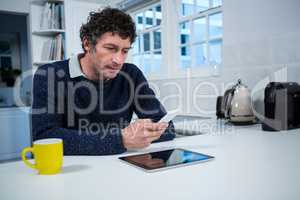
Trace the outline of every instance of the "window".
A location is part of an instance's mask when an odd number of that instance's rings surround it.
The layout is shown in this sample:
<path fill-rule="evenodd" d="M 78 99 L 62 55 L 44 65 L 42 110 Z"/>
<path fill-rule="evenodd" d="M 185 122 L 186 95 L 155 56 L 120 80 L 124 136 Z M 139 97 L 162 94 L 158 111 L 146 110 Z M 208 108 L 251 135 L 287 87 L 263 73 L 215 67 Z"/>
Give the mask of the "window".
<path fill-rule="evenodd" d="M 20 38 L 19 33 L 1 33 L 0 36 L 0 70 L 5 69 L 10 69 L 15 68 L 20 69 L 21 67 L 20 54 Z"/>
<path fill-rule="evenodd" d="M 139 10 L 135 13 L 132 14 L 135 20 L 137 31 L 137 38 L 133 46 L 133 54 L 132 52 L 133 63 L 140 67 L 142 71 L 146 74 L 152 73 L 159 72 L 161 68 L 162 54 L 161 47 L 162 49 L 161 39 L 162 35 L 161 30 L 162 14 L 161 3 L 157 3 Z"/>
<path fill-rule="evenodd" d="M 181 0 L 180 6 L 179 25 L 179 32 L 178 39 L 179 47 L 180 67 L 184 69 L 187 68 L 200 68 L 221 63 L 222 46 L 222 37 L 223 33 L 222 18 L 222 13 L 220 9 L 222 2 L 221 0 Z"/>
<path fill-rule="evenodd" d="M 131 51 L 131 61 L 141 69 L 149 79 L 173 78 L 191 76 L 206 76 L 215 75 L 215 66 L 222 63 L 223 27 L 222 0 L 161 0 L 150 5 L 145 3 L 131 10 L 131 14 L 135 20 L 138 36 L 133 46 L 133 51 Z"/>
<path fill-rule="evenodd" d="M 0 36 L 0 87 L 10 87 L 14 85 L 14 81 L 15 81 L 14 75 L 18 76 L 21 72 L 20 40 L 20 34 L 18 33 L 1 33 Z"/>
<path fill-rule="evenodd" d="M 9 42 L 10 41 L 0 41 L 0 66 L 1 70 L 3 68 L 12 68 L 12 60 L 11 56 L 12 52 L 11 50 L 11 46 Z"/>

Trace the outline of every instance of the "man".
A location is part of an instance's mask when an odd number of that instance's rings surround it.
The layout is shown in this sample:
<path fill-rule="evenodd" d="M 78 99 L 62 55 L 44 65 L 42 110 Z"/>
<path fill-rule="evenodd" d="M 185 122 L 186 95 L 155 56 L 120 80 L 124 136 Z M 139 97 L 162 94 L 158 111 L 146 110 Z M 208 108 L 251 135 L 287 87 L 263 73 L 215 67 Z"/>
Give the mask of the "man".
<path fill-rule="evenodd" d="M 124 63 L 130 48 L 136 37 L 135 25 L 130 16 L 120 10 L 111 8 L 106 8 L 99 12 L 92 12 L 89 17 L 88 22 L 81 27 L 80 36 L 84 53 L 70 59 L 42 66 L 35 72 L 33 90 L 32 119 L 32 131 L 33 139 L 52 138 L 62 138 L 64 143 L 64 155 L 101 155 L 122 153 L 129 149 L 145 148 L 153 142 L 173 139 L 175 137 L 173 123 L 157 123 L 166 113 L 163 107 L 154 94 L 141 71 L 133 64 Z M 136 113 L 139 119 L 130 124 L 133 113 Z"/>

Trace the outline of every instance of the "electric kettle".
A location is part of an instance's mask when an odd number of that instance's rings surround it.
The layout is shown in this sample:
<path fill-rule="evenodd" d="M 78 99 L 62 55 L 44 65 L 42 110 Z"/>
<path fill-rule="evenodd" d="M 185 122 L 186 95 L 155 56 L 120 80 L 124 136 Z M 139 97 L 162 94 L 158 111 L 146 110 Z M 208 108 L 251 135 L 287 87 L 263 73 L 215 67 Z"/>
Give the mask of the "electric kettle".
<path fill-rule="evenodd" d="M 251 99 L 251 95 L 250 91 L 247 86 L 243 84 L 241 80 L 239 79 L 237 84 L 236 84 L 231 88 L 225 91 L 225 93 L 222 99 L 221 106 L 219 106 L 225 118 L 226 119 L 235 124 L 245 124 L 254 123 L 255 121 L 255 117 L 253 113 Z"/>

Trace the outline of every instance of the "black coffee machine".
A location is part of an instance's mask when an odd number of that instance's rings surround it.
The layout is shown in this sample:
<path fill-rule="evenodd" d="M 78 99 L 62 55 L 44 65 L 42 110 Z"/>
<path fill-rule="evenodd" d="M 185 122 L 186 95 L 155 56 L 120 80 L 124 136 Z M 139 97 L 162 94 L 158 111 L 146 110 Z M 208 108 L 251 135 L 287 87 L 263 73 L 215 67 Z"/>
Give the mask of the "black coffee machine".
<path fill-rule="evenodd" d="M 295 82 L 270 82 L 265 89 L 264 107 L 265 113 L 265 118 L 262 123 L 262 129 L 268 131 L 272 131 L 287 130 L 296 128 L 300 128 L 300 85 Z"/>

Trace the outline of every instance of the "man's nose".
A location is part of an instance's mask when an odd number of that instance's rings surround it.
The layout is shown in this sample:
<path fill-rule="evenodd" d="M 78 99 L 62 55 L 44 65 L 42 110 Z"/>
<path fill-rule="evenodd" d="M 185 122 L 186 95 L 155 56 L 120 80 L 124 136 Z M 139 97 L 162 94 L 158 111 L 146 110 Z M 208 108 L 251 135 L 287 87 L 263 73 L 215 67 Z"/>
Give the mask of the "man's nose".
<path fill-rule="evenodd" d="M 113 62 L 115 62 L 117 64 L 123 64 L 125 60 L 125 56 L 120 52 L 119 52 L 115 54 L 114 54 L 113 58 Z"/>

